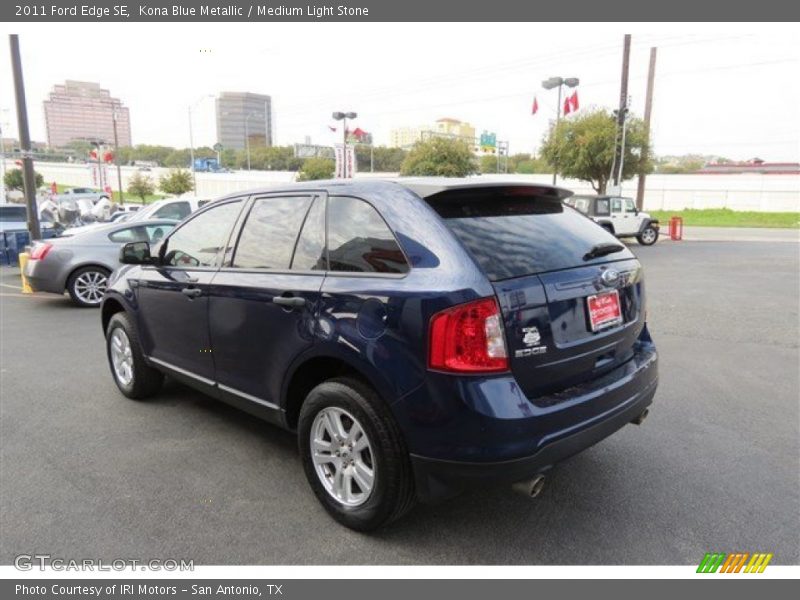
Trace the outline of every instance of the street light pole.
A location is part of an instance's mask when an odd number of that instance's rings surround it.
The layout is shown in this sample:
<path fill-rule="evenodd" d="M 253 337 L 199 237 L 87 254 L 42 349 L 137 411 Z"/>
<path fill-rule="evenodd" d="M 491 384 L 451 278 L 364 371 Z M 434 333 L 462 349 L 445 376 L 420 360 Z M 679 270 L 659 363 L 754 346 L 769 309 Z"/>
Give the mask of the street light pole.
<path fill-rule="evenodd" d="M 245 120 L 245 138 L 246 146 L 247 164 L 247 168 L 249 172 L 251 169 L 251 165 L 250 148 L 249 137 L 248 122 L 250 115 L 246 115 Z"/>
<path fill-rule="evenodd" d="M 197 192 L 197 185 L 195 165 L 194 148 L 193 138 L 192 115 L 192 108 L 191 104 L 188 108 L 189 131 L 190 143 L 190 167 L 192 172 L 193 182 L 193 188 L 196 195 Z"/>
<path fill-rule="evenodd" d="M 193 183 L 193 188 L 196 195 L 197 192 L 197 184 L 195 164 L 194 146 L 193 137 L 192 109 L 200 104 L 204 99 L 214 97 L 212 94 L 206 94 L 197 99 L 194 103 L 188 105 L 189 136 L 190 140 L 190 162 L 191 160 L 190 168 L 192 173 Z"/>
<path fill-rule="evenodd" d="M 114 138 L 114 158 L 116 166 L 118 183 L 119 197 L 120 204 L 124 206 L 124 200 L 121 175 L 121 168 L 119 160 L 118 130 L 117 127 L 117 113 L 116 109 L 112 109 L 113 128 Z"/>
<path fill-rule="evenodd" d="M 554 133 L 556 133 L 560 124 L 562 107 L 562 91 L 564 85 L 573 88 L 579 84 L 579 79 L 573 77 L 569 78 L 557 77 L 552 77 L 542 82 L 542 87 L 548 90 L 558 87 L 557 115 Z M 555 163 L 552 184 L 556 186 L 558 165 Z"/>

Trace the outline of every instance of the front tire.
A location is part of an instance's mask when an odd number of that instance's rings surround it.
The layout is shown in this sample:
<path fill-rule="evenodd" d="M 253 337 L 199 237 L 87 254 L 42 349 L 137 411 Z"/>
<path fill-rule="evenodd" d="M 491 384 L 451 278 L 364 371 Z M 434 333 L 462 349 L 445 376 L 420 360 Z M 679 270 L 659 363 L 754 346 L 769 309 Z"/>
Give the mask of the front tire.
<path fill-rule="evenodd" d="M 106 331 L 106 343 L 108 360 L 114 380 L 120 390 L 126 397 L 137 400 L 147 398 L 156 394 L 162 386 L 164 376 L 161 372 L 147 365 L 142 354 L 137 331 L 127 313 L 119 312 L 112 316 Z"/>
<path fill-rule="evenodd" d="M 318 385 L 309 393 L 301 408 L 298 426 L 299 448 L 306 476 L 317 498 L 332 517 L 345 526 L 358 531 L 371 531 L 400 517 L 413 507 L 415 496 L 410 462 L 403 438 L 387 406 L 370 387 L 357 380 L 346 378 L 336 378 Z"/>
<path fill-rule="evenodd" d="M 97 266 L 88 266 L 78 269 L 70 275 L 66 287 L 71 299 L 76 306 L 84 308 L 95 308 L 100 306 L 102 299 L 107 287 L 110 270 Z"/>
<path fill-rule="evenodd" d="M 659 235 L 659 231 L 650 225 L 647 225 L 637 236 L 637 240 L 641 245 L 648 246 L 655 244 L 658 239 Z"/>

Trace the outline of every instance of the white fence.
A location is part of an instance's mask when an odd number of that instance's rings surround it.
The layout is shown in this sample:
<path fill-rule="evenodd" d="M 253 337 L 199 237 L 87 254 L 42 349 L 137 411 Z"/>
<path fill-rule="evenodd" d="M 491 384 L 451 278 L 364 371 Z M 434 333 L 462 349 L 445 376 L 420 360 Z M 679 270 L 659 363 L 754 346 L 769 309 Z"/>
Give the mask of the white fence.
<path fill-rule="evenodd" d="M 686 208 L 729 208 L 734 210 L 771 212 L 800 211 L 800 175 L 762 175 L 758 174 L 734 175 L 699 174 L 695 175 L 651 175 L 647 177 L 644 207 L 650 210 L 680 210 Z M 231 173 L 197 173 L 197 195 L 210 197 L 276 183 L 294 181 L 296 173 L 288 171 L 238 171 Z M 74 186 L 91 186 L 88 165 L 78 164 L 37 162 L 34 168 L 44 176 L 46 184 L 53 182 Z M 481 178 L 550 183 L 552 175 L 482 175 Z M 559 180 L 559 185 L 580 193 L 594 193 L 587 183 L 574 180 Z M 633 179 L 623 184 L 623 195 L 635 196 L 637 181 Z M 127 189 L 128 181 L 137 170 L 133 167 L 122 167 L 122 184 Z M 359 173 L 356 177 L 396 177 L 397 173 Z M 148 175 L 156 182 L 167 169 L 154 169 L 143 174 Z M 112 188 L 117 189 L 116 169 L 112 165 L 108 173 Z"/>

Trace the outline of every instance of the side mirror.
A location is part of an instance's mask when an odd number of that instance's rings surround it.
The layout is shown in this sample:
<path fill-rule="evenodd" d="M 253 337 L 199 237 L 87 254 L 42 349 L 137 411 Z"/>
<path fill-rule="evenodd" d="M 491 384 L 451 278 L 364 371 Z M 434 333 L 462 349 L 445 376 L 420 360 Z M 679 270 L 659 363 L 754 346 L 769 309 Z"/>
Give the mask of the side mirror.
<path fill-rule="evenodd" d="M 150 247 L 148 242 L 144 241 L 125 243 L 120 250 L 119 259 L 122 264 L 134 264 L 143 265 L 155 263 L 150 253 Z"/>

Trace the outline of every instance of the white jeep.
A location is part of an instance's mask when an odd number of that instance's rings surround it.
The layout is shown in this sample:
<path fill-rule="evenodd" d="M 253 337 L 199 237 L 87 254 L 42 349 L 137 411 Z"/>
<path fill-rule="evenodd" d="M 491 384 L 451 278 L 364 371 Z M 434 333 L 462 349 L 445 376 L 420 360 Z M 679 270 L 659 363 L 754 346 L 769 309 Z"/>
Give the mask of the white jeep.
<path fill-rule="evenodd" d="M 566 204 L 582 212 L 618 238 L 635 237 L 640 244 L 648 246 L 653 244 L 659 239 L 659 221 L 653 218 L 647 213 L 638 210 L 633 199 L 624 197 L 604 195 L 575 195 L 563 200 Z"/>

